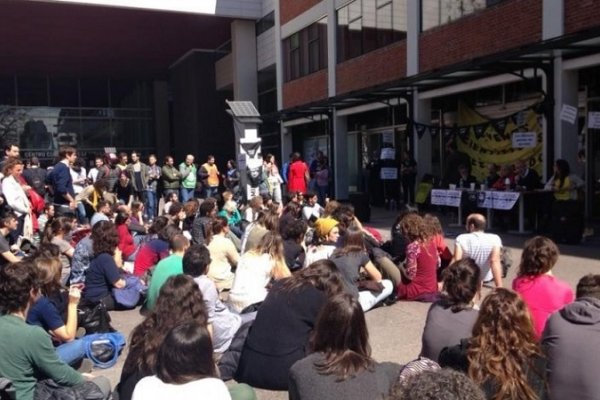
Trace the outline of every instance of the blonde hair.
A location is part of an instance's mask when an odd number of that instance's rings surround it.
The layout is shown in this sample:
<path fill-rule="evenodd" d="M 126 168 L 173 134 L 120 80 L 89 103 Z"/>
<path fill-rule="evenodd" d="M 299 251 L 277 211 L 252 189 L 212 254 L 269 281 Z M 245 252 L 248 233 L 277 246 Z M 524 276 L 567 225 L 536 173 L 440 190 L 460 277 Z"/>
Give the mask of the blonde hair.
<path fill-rule="evenodd" d="M 271 276 L 276 280 L 291 276 L 291 273 L 285 261 L 283 250 L 283 240 L 279 234 L 269 231 L 263 237 L 256 248 L 249 251 L 258 255 L 265 254 L 269 255 L 274 263 L 274 265 L 271 271 Z"/>

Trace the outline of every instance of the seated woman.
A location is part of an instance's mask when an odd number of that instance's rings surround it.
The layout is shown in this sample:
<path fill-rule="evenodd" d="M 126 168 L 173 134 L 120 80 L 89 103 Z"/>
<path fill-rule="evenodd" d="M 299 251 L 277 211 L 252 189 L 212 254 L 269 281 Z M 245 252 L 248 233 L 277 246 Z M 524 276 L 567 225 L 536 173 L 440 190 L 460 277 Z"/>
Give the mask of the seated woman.
<path fill-rule="evenodd" d="M 105 200 L 105 194 L 107 191 L 107 183 L 106 179 L 100 179 L 93 183 L 93 185 L 89 185 L 76 195 L 75 199 L 77 203 L 77 210 L 81 217 L 82 211 L 87 218 L 91 218 L 98 209 L 98 202 Z"/>
<path fill-rule="evenodd" d="M 279 215 L 272 210 L 265 210 L 264 212 L 260 212 L 255 222 L 254 222 L 248 226 L 244 235 L 244 239 L 241 246 L 242 253 L 256 248 L 263 237 L 269 232 L 278 232 L 279 219 Z"/>
<path fill-rule="evenodd" d="M 197 397 L 200 393 L 202 398 L 218 400 L 228 400 L 232 398 L 227 386 L 219 377 L 213 358 L 211 336 L 205 325 L 195 321 L 190 321 L 177 326 L 171 329 L 158 349 L 156 360 L 157 367 L 154 375 L 142 378 L 135 387 L 132 398 L 134 400 L 142 400 L 153 398 L 184 400 Z M 255 398 L 254 392 L 252 388 L 246 386 L 244 398 Z M 238 395 L 236 398 L 243 398 Z"/>
<path fill-rule="evenodd" d="M 350 225 L 342 238 L 343 246 L 335 250 L 330 258 L 336 265 L 340 271 L 344 279 L 346 286 L 347 292 L 357 299 L 365 312 L 371 309 L 379 302 L 386 298 L 392 293 L 393 287 L 392 282 L 388 280 L 383 280 L 380 272 L 371 261 L 364 245 L 362 229 L 355 225 Z M 361 269 L 366 273 L 365 279 L 361 279 Z"/>
<path fill-rule="evenodd" d="M 93 230 L 91 238 L 94 255 L 89 267 L 85 272 L 85 286 L 82 299 L 89 303 L 94 304 L 102 301 L 108 310 L 114 310 L 116 304 L 112 294 L 112 289 L 116 288 L 120 289 L 126 287 L 126 282 L 121 276 L 121 270 L 122 262 L 120 249 L 118 251 L 119 236 L 117 231 L 113 224 L 106 222 L 106 229 Z"/>
<path fill-rule="evenodd" d="M 547 394 L 546 375 L 546 361 L 539 344 L 535 338 L 535 334 L 528 309 L 517 293 L 504 288 L 496 288 L 482 303 L 470 339 L 464 339 L 456 346 L 446 348 L 440 353 L 439 362 L 442 367 L 449 367 L 467 373 L 470 378 L 482 388 L 488 399 L 545 399 Z"/>
<path fill-rule="evenodd" d="M 182 223 L 181 230 L 184 231 L 191 232 L 193 226 L 193 222 L 199 210 L 200 204 L 196 199 L 193 199 L 183 204 L 183 212 L 185 213 L 185 217 L 183 218 Z"/>
<path fill-rule="evenodd" d="M 402 219 L 400 226 L 403 235 L 407 238 L 408 244 L 406 250 L 406 260 L 404 266 L 401 270 L 402 274 L 402 281 L 398 286 L 397 290 L 399 299 L 406 300 L 414 300 L 431 301 L 435 299 L 438 293 L 437 276 L 437 271 L 439 264 L 439 258 L 435 242 L 429 237 L 429 232 L 422 217 L 416 214 L 409 214 Z"/>
<path fill-rule="evenodd" d="M 134 261 L 134 267 L 133 274 L 139 277 L 142 277 L 150 270 L 157 265 L 159 261 L 169 256 L 169 245 L 171 238 L 181 232 L 175 225 L 165 225 L 158 233 L 157 237 L 148 241 L 142 245 Z M 157 217 L 153 225 L 153 230 L 156 229 L 164 223 L 167 219 L 163 216 Z"/>
<path fill-rule="evenodd" d="M 241 238 L 243 233 L 240 227 L 241 220 L 241 216 L 238 210 L 236 202 L 231 200 L 225 202 L 222 209 L 217 215 L 226 218 L 231 232 L 232 232 L 239 238 Z"/>
<path fill-rule="evenodd" d="M 139 225 L 144 226 L 145 224 L 144 217 L 144 213 L 145 211 L 143 202 L 137 200 L 132 202 L 130 216 L 131 214 L 131 222 L 136 224 Z"/>
<path fill-rule="evenodd" d="M 306 255 L 304 247 L 302 245 L 307 229 L 307 224 L 302 220 L 296 220 L 286 226 L 286 229 L 281 233 L 284 240 L 284 253 L 286 264 L 290 270 L 293 272 L 300 269 L 304 266 L 304 262 Z"/>
<path fill-rule="evenodd" d="M 71 260 L 74 254 L 74 250 L 69 241 L 64 239 L 68 237 L 72 230 L 72 226 L 71 219 L 64 217 L 60 217 L 55 219 L 47 225 L 43 237 L 42 242 L 55 244 L 60 249 L 60 259 L 62 266 L 61 284 L 65 285 L 67 284 L 71 270 Z"/>
<path fill-rule="evenodd" d="M 186 322 L 194 322 L 206 328 L 207 324 L 207 315 L 202 296 L 197 285 L 191 277 L 183 275 L 177 275 L 169 278 L 161 288 L 155 307 L 145 319 L 132 331 L 129 343 L 129 351 L 122 370 L 119 384 L 117 388 L 120 400 L 131 400 L 135 386 L 142 378 L 157 374 L 157 353 L 167 334 L 173 327 Z"/>
<path fill-rule="evenodd" d="M 38 240 L 41 241 L 46 225 L 54 219 L 55 215 L 55 211 L 54 204 L 49 202 L 45 205 L 42 215 L 41 213 L 37 220 L 38 224 Z"/>
<path fill-rule="evenodd" d="M 0 355 L 0 376 L 11 380 L 14 386 L 17 399 L 34 400 L 37 382 L 47 379 L 51 379 L 60 387 L 71 387 L 79 394 L 84 393 L 92 383 L 102 391 L 104 398 L 108 398 L 110 391 L 110 384 L 106 378 L 102 377 L 94 378 L 91 384 L 85 379 L 92 376 L 84 376 L 59 359 L 49 336 L 42 328 L 26 324 L 27 313 L 39 295 L 39 288 L 35 266 L 27 262 L 21 262 L 8 265 L 0 269 L 0 308 L 4 311 L 0 317 Z"/>
<path fill-rule="evenodd" d="M 161 215 L 164 215 L 169 214 L 170 208 L 174 203 L 179 203 L 177 191 L 173 192 L 170 192 L 165 198 L 165 202 Z"/>
<path fill-rule="evenodd" d="M 474 324 L 478 315 L 478 311 L 474 306 L 474 299 L 480 289 L 480 270 L 476 263 L 470 258 L 465 258 L 450 265 L 443 273 L 443 285 L 442 298 L 431 305 L 428 312 L 422 336 L 422 344 L 421 355 L 437 362 L 440 353 L 443 348 L 457 344 L 462 339 L 470 336 Z"/>
<path fill-rule="evenodd" d="M 78 314 L 77 309 L 81 295 L 80 285 L 74 285 L 69 289 L 67 304 L 65 304 L 63 287 L 61 283 L 61 264 L 58 258 L 36 258 L 34 261 L 41 286 L 39 299 L 32 305 L 27 316 L 27 324 L 41 326 L 45 331 L 50 333 L 60 360 L 75 367 L 85 356 L 85 350 L 83 342 L 76 338 L 78 323 Z M 66 321 L 62 318 L 66 314 Z"/>
<path fill-rule="evenodd" d="M 334 263 L 327 260 L 321 260 L 303 269 L 291 277 L 276 282 L 261 306 L 244 345 L 236 376 L 237 381 L 247 383 L 255 387 L 273 390 L 287 390 L 289 382 L 289 370 L 294 363 L 306 356 L 310 337 L 314 329 L 317 317 L 329 298 L 343 292 L 342 278 Z"/>
<path fill-rule="evenodd" d="M 397 378 L 400 368 L 398 364 L 387 362 L 378 364 L 371 356 L 368 331 L 363 310 L 359 303 L 348 294 L 332 297 L 322 309 L 319 315 L 310 345 L 312 354 L 294 364 L 290 371 L 289 396 L 290 400 L 319 400 L 338 399 L 355 400 L 382 398 L 386 397 Z"/>
<path fill-rule="evenodd" d="M 218 217 L 211 223 L 212 234 L 212 238 L 207 247 L 210 252 L 210 256 L 212 260 L 208 273 L 208 277 L 213 281 L 219 290 L 228 289 L 232 287 L 234 276 L 233 270 L 237 267 L 240 257 L 233 243 L 227 236 L 229 228 L 227 221 L 224 217 Z"/>
<path fill-rule="evenodd" d="M 279 223 L 279 229 L 282 236 L 288 225 L 300 219 L 301 207 L 297 203 L 293 202 L 288 202 L 284 208 L 283 208 Z"/>
<path fill-rule="evenodd" d="M 304 266 L 307 266 L 318 260 L 329 259 L 336 248 L 340 234 L 339 223 L 336 219 L 329 217 L 325 218 L 320 218 L 315 221 L 312 242 L 307 248 L 305 257 Z"/>
<path fill-rule="evenodd" d="M 437 217 L 431 214 L 425 214 L 423 217 L 426 227 L 429 231 L 428 235 L 432 238 L 431 239 L 435 244 L 440 261 L 441 264 L 439 270 L 440 272 L 447 267 L 450 263 L 453 257 L 453 255 L 445 241 L 444 234 L 440 221 Z M 441 278 L 441 274 L 437 275 Z"/>
<path fill-rule="evenodd" d="M 559 258 L 559 249 L 553 241 L 545 237 L 537 236 L 525 242 L 517 275 L 513 282 L 512 287 L 522 298 L 529 308 L 534 326 L 536 338 L 540 339 L 546 324 L 547 319 L 555 312 L 574 301 L 574 293 L 569 284 L 553 276 L 552 269 Z"/>
<path fill-rule="evenodd" d="M 584 187 L 584 182 L 575 174 L 571 174 L 570 166 L 567 160 L 561 159 L 557 159 L 554 164 L 554 173 L 544 186 L 545 190 L 549 190 L 553 192 L 555 201 L 559 201 L 578 200 L 578 190 Z"/>
<path fill-rule="evenodd" d="M 281 238 L 278 234 L 272 232 L 268 232 L 259 243 L 258 247 L 247 252 L 239 259 L 235 275 L 229 296 L 229 304 L 232 309 L 239 313 L 243 311 L 246 307 L 262 303 L 266 297 L 268 292 L 268 286 L 272 279 L 277 280 L 290 276 L 290 272 L 285 263 L 283 252 L 283 242 Z"/>
<path fill-rule="evenodd" d="M 140 246 L 135 241 L 129 230 L 129 225 L 131 221 L 130 215 L 125 211 L 121 210 L 116 214 L 115 223 L 119 240 L 118 247 L 122 254 L 123 261 L 134 261 Z"/>
<path fill-rule="evenodd" d="M 515 187 L 515 175 L 513 171 L 513 166 L 510 164 L 506 164 L 501 166 L 500 173 L 498 179 L 492 184 L 491 188 L 497 190 L 509 190 Z"/>

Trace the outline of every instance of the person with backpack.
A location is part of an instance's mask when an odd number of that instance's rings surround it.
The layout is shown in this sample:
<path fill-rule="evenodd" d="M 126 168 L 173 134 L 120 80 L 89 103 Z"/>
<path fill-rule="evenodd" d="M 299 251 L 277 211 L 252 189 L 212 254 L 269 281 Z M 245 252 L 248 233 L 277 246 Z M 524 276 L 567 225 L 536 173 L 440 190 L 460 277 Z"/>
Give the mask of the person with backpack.
<path fill-rule="evenodd" d="M 40 163 L 38 157 L 32 157 L 30 160 L 30 167 L 23 171 L 23 177 L 29 186 L 37 192 L 41 197 L 45 197 L 46 193 L 46 179 L 47 173 L 46 169 L 40 167 Z"/>

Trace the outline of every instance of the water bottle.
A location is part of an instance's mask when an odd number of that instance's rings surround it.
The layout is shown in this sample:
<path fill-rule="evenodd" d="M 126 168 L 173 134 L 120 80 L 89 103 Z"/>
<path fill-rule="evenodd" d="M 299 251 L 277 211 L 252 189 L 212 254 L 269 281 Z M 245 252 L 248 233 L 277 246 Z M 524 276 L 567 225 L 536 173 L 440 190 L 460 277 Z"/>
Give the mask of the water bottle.
<path fill-rule="evenodd" d="M 510 190 L 511 188 L 511 183 L 510 178 L 506 177 L 504 182 L 505 186 L 505 190 Z"/>

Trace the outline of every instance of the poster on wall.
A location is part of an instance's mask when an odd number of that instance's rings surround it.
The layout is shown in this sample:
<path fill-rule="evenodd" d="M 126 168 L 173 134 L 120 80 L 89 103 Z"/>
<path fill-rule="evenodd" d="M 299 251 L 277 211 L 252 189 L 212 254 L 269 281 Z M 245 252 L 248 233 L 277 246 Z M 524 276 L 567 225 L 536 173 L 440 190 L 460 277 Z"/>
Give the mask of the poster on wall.
<path fill-rule="evenodd" d="M 588 113 L 588 128 L 593 129 L 600 129 L 600 112 L 594 111 Z"/>
<path fill-rule="evenodd" d="M 560 115 L 560 119 L 563 121 L 569 122 L 570 124 L 574 124 L 576 120 L 577 116 L 577 108 L 573 106 L 567 104 L 563 104 Z"/>
<path fill-rule="evenodd" d="M 512 147 L 516 149 L 525 148 L 534 148 L 537 144 L 537 132 L 514 132 L 512 135 Z"/>
<path fill-rule="evenodd" d="M 380 171 L 380 179 L 383 180 L 397 180 L 398 178 L 398 168 L 384 167 L 382 167 Z"/>
<path fill-rule="evenodd" d="M 394 148 L 393 148 L 385 147 L 387 148 L 382 148 L 381 151 L 380 159 L 383 160 L 395 160 L 396 156 L 396 152 Z"/>
<path fill-rule="evenodd" d="M 393 144 L 394 142 L 394 134 L 393 130 L 388 130 L 390 131 L 383 131 L 382 134 L 382 142 L 385 144 Z"/>

